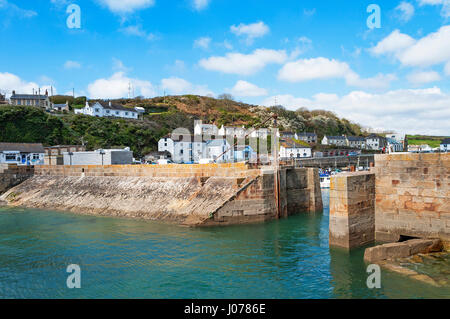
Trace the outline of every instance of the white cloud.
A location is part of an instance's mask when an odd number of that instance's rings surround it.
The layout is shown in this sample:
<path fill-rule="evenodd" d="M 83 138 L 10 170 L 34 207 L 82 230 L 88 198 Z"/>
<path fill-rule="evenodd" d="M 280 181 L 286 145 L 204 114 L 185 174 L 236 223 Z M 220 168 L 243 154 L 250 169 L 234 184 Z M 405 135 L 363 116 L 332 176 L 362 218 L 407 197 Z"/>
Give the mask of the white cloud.
<path fill-rule="evenodd" d="M 342 62 L 334 59 L 329 59 L 322 57 L 317 58 L 303 59 L 286 63 L 280 70 L 278 74 L 278 79 L 289 82 L 300 82 L 312 80 L 323 79 L 340 78 L 344 79 L 348 85 L 360 87 L 375 88 L 385 88 L 389 86 L 390 82 L 397 78 L 391 74 L 386 75 L 380 74 L 372 78 L 362 79 L 358 74 L 354 72 L 346 62 Z"/>
<path fill-rule="evenodd" d="M 368 50 L 375 55 L 388 54 L 395 54 L 400 52 L 412 46 L 416 42 L 413 38 L 408 35 L 402 33 L 398 30 L 395 30 L 385 38 L 378 43 L 375 47 Z"/>
<path fill-rule="evenodd" d="M 423 84 L 437 81 L 442 80 L 440 76 L 437 72 L 433 71 L 422 71 L 418 72 L 415 72 L 411 73 L 407 76 L 407 80 L 413 84 L 415 85 L 419 85 Z"/>
<path fill-rule="evenodd" d="M 232 53 L 228 53 L 224 56 L 215 56 L 205 59 L 200 60 L 199 65 L 205 69 L 212 71 L 217 71 L 230 74 L 247 75 L 253 74 L 263 69 L 266 65 L 275 63 L 276 64 L 283 64 L 287 59 L 287 53 L 283 50 L 257 49 L 250 54 Z"/>
<path fill-rule="evenodd" d="M 122 61 L 118 59 L 113 57 L 112 59 L 113 63 L 113 70 L 117 72 L 123 72 L 125 73 L 131 71 L 132 68 L 126 67 Z"/>
<path fill-rule="evenodd" d="M 450 61 L 448 62 L 447 62 L 444 68 L 444 71 L 446 75 L 450 76 Z"/>
<path fill-rule="evenodd" d="M 142 29 L 142 26 L 138 25 L 132 25 L 119 29 L 120 33 L 121 32 L 128 35 L 140 37 L 145 38 L 148 40 L 153 40 L 157 37 L 152 33 L 149 33 Z"/>
<path fill-rule="evenodd" d="M 231 32 L 237 35 L 238 36 L 242 36 L 246 37 L 246 42 L 248 45 L 252 44 L 254 39 L 262 37 L 268 33 L 270 29 L 269 28 L 264 22 L 260 21 L 255 23 L 249 24 L 244 24 L 242 23 L 237 26 L 233 25 L 230 28 Z"/>
<path fill-rule="evenodd" d="M 202 37 L 200 38 L 195 40 L 194 43 L 194 47 L 198 48 L 207 49 L 209 48 L 211 42 L 211 38 L 207 37 Z"/>
<path fill-rule="evenodd" d="M 400 54 L 398 57 L 402 64 L 412 66 L 429 66 L 450 60 L 450 25 L 439 28 L 438 32 L 431 33 L 417 41 L 417 42 Z"/>
<path fill-rule="evenodd" d="M 38 15 L 36 12 L 32 10 L 23 9 L 14 4 L 9 2 L 6 0 L 0 0 L 0 10 L 5 10 L 11 15 L 17 16 L 20 18 L 31 18 Z M 4 19 L 4 13 L 3 15 L 2 13 L 3 17 Z"/>
<path fill-rule="evenodd" d="M 156 3 L 155 2 L 154 0 L 98 0 L 101 4 L 107 7 L 112 12 L 121 14 L 124 13 L 131 13 L 137 10 L 144 9 L 152 6 Z"/>
<path fill-rule="evenodd" d="M 124 72 L 115 72 L 110 78 L 104 79 L 105 78 L 99 79 L 88 85 L 88 93 L 90 98 L 106 99 L 110 99 L 126 97 L 128 96 L 129 86 L 131 83 L 131 86 L 134 90 L 135 95 L 141 95 L 147 97 L 151 97 L 156 95 L 156 92 L 151 82 L 127 77 Z"/>
<path fill-rule="evenodd" d="M 74 61 L 69 60 L 64 63 L 64 68 L 67 69 L 77 69 L 81 68 L 81 63 Z"/>
<path fill-rule="evenodd" d="M 399 11 L 399 17 L 402 21 L 406 22 L 410 20 L 414 14 L 415 10 L 413 5 L 412 4 L 408 2 L 403 1 L 394 9 L 398 11 Z"/>
<path fill-rule="evenodd" d="M 32 94 L 34 88 L 36 90 L 40 89 L 43 94 L 47 89 L 50 94 L 51 82 L 52 80 L 49 78 L 41 77 L 40 81 L 42 85 L 40 85 L 34 82 L 28 82 L 23 80 L 18 76 L 14 74 L 6 72 L 2 74 L 0 71 L 0 88 L 5 91 L 6 90 L 8 97 L 14 89 L 17 93 L 28 94 Z M 53 92 L 56 93 L 56 88 L 53 88 Z"/>
<path fill-rule="evenodd" d="M 418 40 L 416 40 L 405 34 L 401 34 L 397 29 L 387 37 L 381 41 L 374 47 L 369 50 L 376 55 L 392 53 L 402 64 L 407 66 L 426 67 L 447 62 L 450 61 L 450 25 L 443 26 L 437 31 L 427 35 Z"/>
<path fill-rule="evenodd" d="M 199 11 L 205 9 L 209 5 L 210 1 L 211 0 L 192 0 L 192 4 L 194 8 L 195 9 Z"/>
<path fill-rule="evenodd" d="M 185 94 L 204 95 L 202 96 L 211 95 L 215 95 L 212 91 L 208 89 L 206 85 L 195 85 L 181 78 L 175 77 L 167 78 L 161 80 L 161 86 L 164 90 L 168 90 L 172 94 L 178 95 Z"/>
<path fill-rule="evenodd" d="M 441 12 L 442 13 L 440 13 L 442 17 L 446 18 L 450 17 L 450 0 L 418 0 L 420 6 L 429 5 L 442 5 Z"/>
<path fill-rule="evenodd" d="M 316 9 L 314 8 L 312 9 L 305 9 L 303 10 L 303 14 L 306 16 L 312 16 L 316 13 Z"/>
<path fill-rule="evenodd" d="M 373 94 L 362 91 L 354 91 L 340 97 L 334 94 L 318 94 L 310 98 L 295 97 L 291 95 L 281 95 L 276 97 L 280 104 L 290 109 L 295 110 L 300 107 L 306 107 L 312 109 L 324 109 L 332 111 L 339 115 L 362 125 L 388 130 L 394 130 L 411 134 L 450 135 L 448 120 L 450 113 L 450 95 L 442 92 L 438 87 L 426 89 L 416 89 L 396 90 L 378 94 Z M 275 97 L 269 97 L 263 101 L 263 105 L 272 106 Z"/>
<path fill-rule="evenodd" d="M 267 90 L 263 88 L 261 88 L 253 84 L 246 81 L 240 80 L 238 81 L 237 81 L 234 87 L 230 90 L 231 94 L 236 96 L 243 97 L 247 97 L 264 96 L 268 94 Z"/>

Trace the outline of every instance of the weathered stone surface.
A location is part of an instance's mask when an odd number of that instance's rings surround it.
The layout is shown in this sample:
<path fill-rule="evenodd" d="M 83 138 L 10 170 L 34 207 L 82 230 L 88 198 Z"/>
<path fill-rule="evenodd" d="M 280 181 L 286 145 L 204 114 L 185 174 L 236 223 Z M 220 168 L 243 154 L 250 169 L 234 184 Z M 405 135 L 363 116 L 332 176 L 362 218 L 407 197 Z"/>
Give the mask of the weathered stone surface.
<path fill-rule="evenodd" d="M 386 260 L 393 260 L 398 258 L 402 258 L 421 253 L 428 253 L 434 251 L 438 251 L 442 250 L 442 242 L 438 239 L 413 239 L 403 242 L 391 243 L 380 245 L 366 249 L 364 255 L 364 260 L 372 263 L 381 261 Z"/>
<path fill-rule="evenodd" d="M 395 241 L 402 235 L 407 236 L 429 238 L 439 238 L 445 241 L 450 241 L 450 223 L 447 223 L 446 215 L 450 213 L 450 203 L 448 199 L 450 195 L 450 153 L 434 153 L 430 154 L 418 153 L 375 155 L 376 189 L 376 227 L 375 232 L 377 241 L 384 242 Z"/>

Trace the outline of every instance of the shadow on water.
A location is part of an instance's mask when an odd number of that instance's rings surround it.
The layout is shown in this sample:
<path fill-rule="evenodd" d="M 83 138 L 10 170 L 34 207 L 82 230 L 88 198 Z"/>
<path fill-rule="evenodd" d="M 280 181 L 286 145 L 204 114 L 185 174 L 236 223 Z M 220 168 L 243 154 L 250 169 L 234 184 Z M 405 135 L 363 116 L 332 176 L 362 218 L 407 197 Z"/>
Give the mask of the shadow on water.
<path fill-rule="evenodd" d="M 328 248 L 328 192 L 324 191 L 324 212 L 312 214 L 304 213 L 285 219 L 254 225 L 246 225 L 217 228 L 186 228 L 156 222 L 87 216 L 44 211 L 7 209 L 0 210 L 0 298 L 392 298 L 415 297 L 444 297 L 442 290 L 414 283 L 397 275 L 382 272 L 382 289 L 372 290 L 366 287 L 366 266 L 362 260 L 363 249 L 349 252 Z M 70 264 L 79 264 L 82 272 L 82 289 L 68 289 L 66 285 L 66 267 Z"/>

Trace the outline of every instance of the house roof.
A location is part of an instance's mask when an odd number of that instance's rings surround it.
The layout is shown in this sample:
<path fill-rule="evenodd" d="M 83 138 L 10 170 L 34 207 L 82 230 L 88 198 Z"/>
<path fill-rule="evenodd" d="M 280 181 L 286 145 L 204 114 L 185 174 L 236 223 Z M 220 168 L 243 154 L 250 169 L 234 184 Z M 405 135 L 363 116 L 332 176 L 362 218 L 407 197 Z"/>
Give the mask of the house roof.
<path fill-rule="evenodd" d="M 10 97 L 10 99 L 23 99 L 40 100 L 44 100 L 48 98 L 49 97 L 45 95 L 41 95 L 25 94 L 15 94 Z"/>
<path fill-rule="evenodd" d="M 0 143 L 0 152 L 7 151 L 17 151 L 25 153 L 45 153 L 44 146 L 40 143 Z"/>
<path fill-rule="evenodd" d="M 308 144 L 302 141 L 296 141 L 292 139 L 281 139 L 279 144 L 285 148 L 311 148 Z"/>
<path fill-rule="evenodd" d="M 365 141 L 365 138 L 364 137 L 356 136 L 349 136 L 346 138 L 350 141 Z"/>
<path fill-rule="evenodd" d="M 340 140 L 344 140 L 347 138 L 344 136 L 326 136 L 327 139 L 337 140 L 336 139 Z"/>
<path fill-rule="evenodd" d="M 137 111 L 133 109 L 127 108 L 121 105 L 117 104 L 115 104 L 107 102 L 101 101 L 102 102 L 97 102 L 105 109 L 114 110 L 127 111 L 137 113 Z"/>
<path fill-rule="evenodd" d="M 213 139 L 215 140 L 210 140 L 206 142 L 207 144 L 207 146 L 218 146 L 229 145 L 229 143 L 224 139 Z M 225 144 L 224 145 L 224 140 L 227 143 Z"/>
<path fill-rule="evenodd" d="M 301 132 L 303 133 L 297 133 L 298 136 L 317 136 L 317 134 L 315 133 Z"/>
<path fill-rule="evenodd" d="M 450 138 L 446 138 L 442 140 L 441 144 L 450 144 Z"/>
<path fill-rule="evenodd" d="M 370 134 L 365 138 L 368 139 L 380 138 L 379 139 L 385 138 L 381 136 L 373 133 L 372 133 Z"/>

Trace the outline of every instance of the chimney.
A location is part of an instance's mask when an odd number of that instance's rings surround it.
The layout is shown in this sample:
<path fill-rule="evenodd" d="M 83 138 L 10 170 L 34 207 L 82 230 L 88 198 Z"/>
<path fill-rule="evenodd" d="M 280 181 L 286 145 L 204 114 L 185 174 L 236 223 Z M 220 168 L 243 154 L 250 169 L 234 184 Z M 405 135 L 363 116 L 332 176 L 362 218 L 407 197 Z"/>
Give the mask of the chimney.
<path fill-rule="evenodd" d="M 45 95 L 48 96 L 48 90 L 46 88 Z"/>
<path fill-rule="evenodd" d="M 109 101 L 109 107 L 111 107 L 111 101 Z"/>
<path fill-rule="evenodd" d="M 15 90 L 13 90 L 12 93 L 13 97 L 16 93 Z"/>

